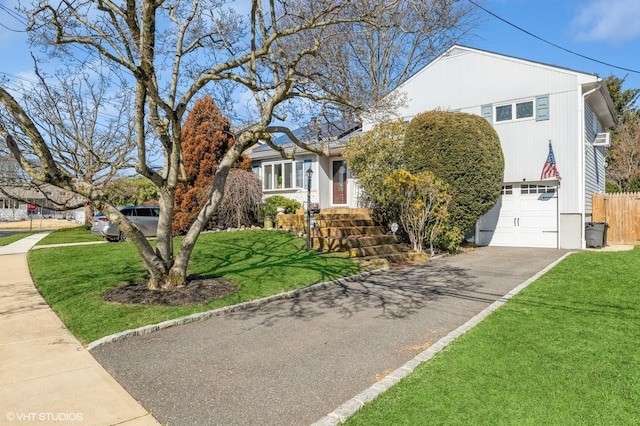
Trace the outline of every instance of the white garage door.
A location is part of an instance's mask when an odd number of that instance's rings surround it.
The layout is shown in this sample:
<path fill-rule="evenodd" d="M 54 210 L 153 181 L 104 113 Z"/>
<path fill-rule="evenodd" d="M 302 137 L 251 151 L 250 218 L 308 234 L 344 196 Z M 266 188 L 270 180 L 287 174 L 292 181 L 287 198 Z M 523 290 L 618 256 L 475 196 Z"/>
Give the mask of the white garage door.
<path fill-rule="evenodd" d="M 476 239 L 478 245 L 526 247 L 543 247 L 554 248 L 558 247 L 557 191 L 555 186 L 524 184 L 513 184 L 503 186 L 501 195 L 496 205 L 478 220 Z"/>

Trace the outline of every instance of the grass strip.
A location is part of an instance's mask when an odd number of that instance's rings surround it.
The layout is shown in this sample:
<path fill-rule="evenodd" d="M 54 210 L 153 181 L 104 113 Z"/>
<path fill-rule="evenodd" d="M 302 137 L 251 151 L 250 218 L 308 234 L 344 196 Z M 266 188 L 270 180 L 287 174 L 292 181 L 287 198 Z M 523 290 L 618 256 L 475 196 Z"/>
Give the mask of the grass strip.
<path fill-rule="evenodd" d="M 358 273 L 358 265 L 342 255 L 325 255 L 305 250 L 305 241 L 286 233 L 270 231 L 239 231 L 201 234 L 193 253 L 189 272 L 204 277 L 223 277 L 235 283 L 238 289 L 233 295 L 201 305 L 176 307 L 129 305 L 106 302 L 101 297 L 104 292 L 123 283 L 142 279 L 145 272 L 134 245 L 129 243 L 49 248 L 31 251 L 29 255 L 29 264 L 34 282 L 46 301 L 58 314 L 70 331 L 85 344 L 110 334 L 212 309 L 235 304 L 307 286 L 316 283 Z"/>
<path fill-rule="evenodd" d="M 366 406 L 348 421 L 347 425 L 541 425 L 591 424 L 614 425 L 634 425 L 640 423 L 640 313 L 640 248 L 625 252 L 582 252 L 570 256 L 431 360 L 417 368 L 413 373 Z"/>
<path fill-rule="evenodd" d="M 19 232 L 8 236 L 0 237 L 0 246 L 5 246 L 12 243 L 20 240 L 26 237 L 34 234 L 34 232 Z"/>
<path fill-rule="evenodd" d="M 36 245 L 64 244 L 69 243 L 91 242 L 96 241 L 104 241 L 104 238 L 99 236 L 94 235 L 84 226 L 77 226 L 79 227 L 63 228 L 51 233 L 37 243 Z"/>

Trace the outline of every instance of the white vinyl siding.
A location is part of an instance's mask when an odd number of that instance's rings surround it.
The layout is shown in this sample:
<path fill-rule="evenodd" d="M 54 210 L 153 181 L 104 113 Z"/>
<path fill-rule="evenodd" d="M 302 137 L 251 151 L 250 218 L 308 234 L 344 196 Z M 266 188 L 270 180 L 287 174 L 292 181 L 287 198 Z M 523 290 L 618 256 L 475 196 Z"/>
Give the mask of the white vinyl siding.
<path fill-rule="evenodd" d="M 592 211 L 592 194 L 605 191 L 605 147 L 594 147 L 593 142 L 597 132 L 602 131 L 602 127 L 595 116 L 591 108 L 585 102 L 584 116 L 584 133 L 585 141 L 584 145 L 585 165 L 585 213 L 590 214 Z"/>
<path fill-rule="evenodd" d="M 491 112 L 494 106 L 534 99 L 547 108 L 534 107 L 541 120 L 531 119 L 504 122 L 494 127 L 499 136 L 505 159 L 504 182 L 539 182 L 542 167 L 547 157 L 549 139 L 552 143 L 559 171 L 563 178 L 560 191 L 559 206 L 560 213 L 581 213 L 584 209 L 584 175 L 580 156 L 584 150 L 577 143 L 582 143 L 582 129 L 577 125 L 583 123 L 581 103 L 582 99 L 581 85 L 594 77 L 570 70 L 461 47 L 456 47 L 418 72 L 399 87 L 398 91 L 407 95 L 412 100 L 405 107 L 399 109 L 398 114 L 403 117 L 412 117 L 422 112 L 437 109 L 460 108 L 462 112 L 479 115 L 493 123 L 495 118 Z"/>
<path fill-rule="evenodd" d="M 496 101 L 502 101 L 526 99 L 532 96 L 547 95 L 550 101 L 554 93 L 565 93 L 567 89 L 575 91 L 578 83 L 575 73 L 569 70 L 565 70 L 488 53 L 466 51 L 456 55 L 451 54 L 432 63 L 418 72 L 403 84 L 398 90 L 407 94 L 412 101 L 398 112 L 401 117 L 412 117 L 419 113 L 437 108 L 459 107 L 464 113 L 475 106 L 477 114 L 487 117 L 480 112 L 480 107 Z M 558 106 L 551 102 L 553 111 L 558 111 Z M 430 96 L 415 96 L 419 93 L 428 93 Z"/>

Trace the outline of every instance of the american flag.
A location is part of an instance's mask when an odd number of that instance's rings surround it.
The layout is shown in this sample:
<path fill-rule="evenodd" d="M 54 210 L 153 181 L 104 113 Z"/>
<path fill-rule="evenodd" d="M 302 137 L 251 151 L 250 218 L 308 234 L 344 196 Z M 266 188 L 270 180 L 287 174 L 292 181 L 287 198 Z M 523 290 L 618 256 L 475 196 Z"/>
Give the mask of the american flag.
<path fill-rule="evenodd" d="M 551 142 L 549 142 L 549 151 L 547 159 L 542 169 L 541 180 L 552 178 L 557 178 L 558 182 L 562 179 L 557 169 L 555 157 L 553 151 Z"/>

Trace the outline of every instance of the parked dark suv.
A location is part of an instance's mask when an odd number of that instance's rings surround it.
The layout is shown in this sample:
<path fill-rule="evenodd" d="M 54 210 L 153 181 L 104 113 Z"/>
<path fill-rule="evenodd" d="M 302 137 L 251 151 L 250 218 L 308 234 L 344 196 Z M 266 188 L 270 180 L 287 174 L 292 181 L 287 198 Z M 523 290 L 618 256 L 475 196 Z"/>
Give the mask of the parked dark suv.
<path fill-rule="evenodd" d="M 155 237 L 157 234 L 157 229 L 159 214 L 159 208 L 151 206 L 125 206 L 118 209 L 147 237 Z M 111 242 L 120 241 L 126 241 L 127 237 L 114 225 L 109 220 L 103 213 L 97 213 L 93 219 L 93 225 L 91 230 L 93 234 L 105 237 L 106 240 Z"/>

